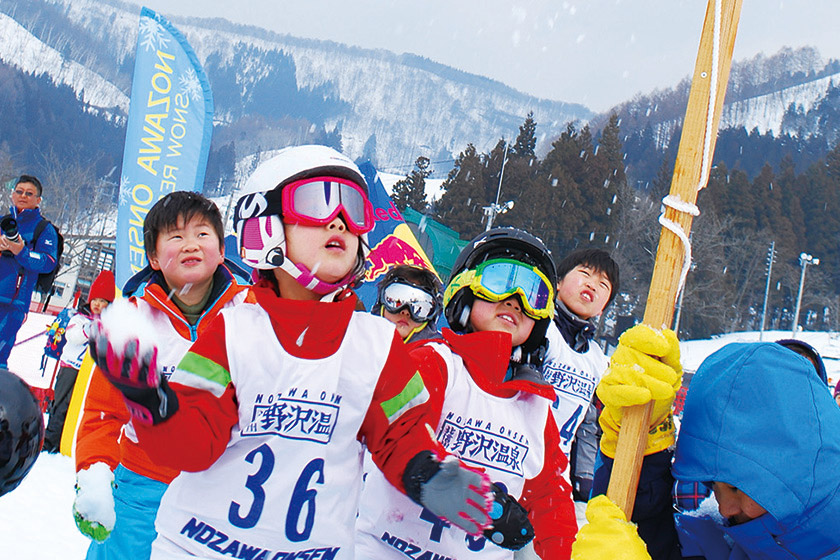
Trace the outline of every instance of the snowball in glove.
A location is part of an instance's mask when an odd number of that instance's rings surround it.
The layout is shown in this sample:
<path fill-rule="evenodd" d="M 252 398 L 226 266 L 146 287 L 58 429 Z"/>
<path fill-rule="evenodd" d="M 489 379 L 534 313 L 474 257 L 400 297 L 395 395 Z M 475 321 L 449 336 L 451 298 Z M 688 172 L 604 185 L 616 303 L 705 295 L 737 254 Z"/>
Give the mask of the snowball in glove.
<path fill-rule="evenodd" d="M 645 456 L 665 449 L 674 443 L 674 430 L 671 410 L 674 399 L 682 381 L 682 372 L 679 355 L 679 342 L 674 332 L 668 329 L 659 331 L 641 323 L 624 332 L 619 339 L 619 344 L 611 358 L 609 369 L 597 388 L 597 393 L 604 406 L 599 422 L 604 432 L 601 441 L 601 449 L 608 457 L 614 457 L 616 444 L 624 407 L 654 403 Z"/>
<path fill-rule="evenodd" d="M 627 521 L 624 512 L 604 495 L 600 495 L 589 501 L 586 511 L 587 524 L 580 529 L 572 546 L 571 560 L 651 560 L 644 543 L 638 535 L 636 525 Z"/>
<path fill-rule="evenodd" d="M 176 412 L 179 404 L 176 396 L 158 369 L 157 358 L 156 327 L 151 317 L 125 300 L 117 300 L 102 313 L 101 319 L 94 322 L 91 328 L 90 343 L 91 356 L 105 376 L 123 395 L 126 405 L 133 419 L 144 424 L 159 424 Z"/>
<path fill-rule="evenodd" d="M 76 495 L 73 505 L 73 512 L 75 523 L 82 534 L 98 542 L 104 542 L 113 530 L 116 518 L 113 494 L 114 474 L 105 463 L 98 462 L 83 470 L 77 472 Z"/>

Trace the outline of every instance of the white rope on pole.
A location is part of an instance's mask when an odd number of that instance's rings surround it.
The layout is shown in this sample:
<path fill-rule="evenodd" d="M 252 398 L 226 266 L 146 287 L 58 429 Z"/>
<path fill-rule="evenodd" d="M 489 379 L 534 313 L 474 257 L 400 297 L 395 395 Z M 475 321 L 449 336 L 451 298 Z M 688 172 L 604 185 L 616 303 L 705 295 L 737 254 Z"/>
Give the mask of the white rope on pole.
<path fill-rule="evenodd" d="M 710 80 L 709 101 L 707 109 L 705 134 L 700 177 L 695 191 L 698 192 L 707 186 L 710 169 L 712 135 L 716 133 L 713 129 L 713 120 L 719 77 L 719 59 L 722 11 L 721 0 L 715 0 L 715 14 L 713 30 L 712 63 Z M 681 225 L 665 217 L 664 211 L 659 217 L 659 223 L 678 237 L 684 245 L 684 256 L 678 289 L 676 298 L 684 287 L 691 262 L 692 251 L 689 239 Z M 699 215 L 699 208 L 694 204 L 688 203 L 672 195 L 668 195 L 662 201 L 664 205 L 678 211 L 690 214 L 695 217 Z"/>
<path fill-rule="evenodd" d="M 665 217 L 664 211 L 659 217 L 659 223 L 664 227 L 676 235 L 682 241 L 684 248 L 684 256 L 679 285 L 677 292 L 677 297 L 684 286 L 690 266 L 692 255 L 692 251 L 690 241 L 683 228 L 677 223 Z M 662 200 L 664 205 L 678 211 L 690 214 L 695 217 L 699 215 L 699 209 L 696 205 L 684 201 L 675 196 L 669 195 Z"/>
<path fill-rule="evenodd" d="M 712 155 L 710 152 L 712 136 L 716 131 L 712 131 L 714 111 L 718 86 L 719 72 L 719 59 L 722 10 L 721 4 L 722 0 L 715 0 L 715 14 L 713 34 L 712 67 L 710 81 L 709 102 L 707 110 L 705 137 L 704 143 L 702 167 L 697 188 L 697 193 L 707 185 L 710 163 Z"/>

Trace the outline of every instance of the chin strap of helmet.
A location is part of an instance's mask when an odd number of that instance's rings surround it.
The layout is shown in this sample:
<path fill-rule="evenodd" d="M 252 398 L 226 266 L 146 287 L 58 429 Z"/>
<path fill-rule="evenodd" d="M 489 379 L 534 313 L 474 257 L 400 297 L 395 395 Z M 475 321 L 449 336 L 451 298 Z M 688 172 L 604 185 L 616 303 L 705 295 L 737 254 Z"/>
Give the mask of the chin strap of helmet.
<path fill-rule="evenodd" d="M 287 257 L 279 266 L 290 275 L 301 285 L 307 289 L 319 295 L 323 296 L 341 289 L 352 283 L 356 276 L 355 269 L 348 273 L 345 277 L 334 283 L 325 282 L 319 278 L 311 271 L 306 266 L 291 262 Z"/>
<path fill-rule="evenodd" d="M 521 345 L 514 348 L 511 357 L 509 365 L 509 380 L 519 380 L 528 381 L 539 384 L 547 384 L 540 371 L 545 355 L 547 348 L 547 343 L 544 341 L 534 349 L 526 353 Z"/>

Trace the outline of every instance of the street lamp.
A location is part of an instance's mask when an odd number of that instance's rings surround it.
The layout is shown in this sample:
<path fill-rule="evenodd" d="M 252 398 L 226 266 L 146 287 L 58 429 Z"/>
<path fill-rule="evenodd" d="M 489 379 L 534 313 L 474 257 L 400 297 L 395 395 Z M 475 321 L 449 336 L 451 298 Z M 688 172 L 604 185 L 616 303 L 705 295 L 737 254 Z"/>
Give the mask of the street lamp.
<path fill-rule="evenodd" d="M 798 323 L 798 319 L 800 311 L 801 301 L 805 275 L 806 269 L 809 264 L 815 266 L 819 265 L 819 259 L 803 252 L 799 257 L 799 262 L 802 268 L 798 294 L 794 317 L 792 332 L 792 337 L 796 337 Z"/>
<path fill-rule="evenodd" d="M 492 227 L 495 216 L 500 213 L 503 213 L 513 207 L 513 202 L 511 201 L 503 205 L 499 206 L 499 200 L 505 165 L 507 160 L 508 150 L 508 145 L 506 142 L 501 168 L 500 175 L 495 202 L 483 208 L 484 212 L 487 217 L 487 219 L 485 231 L 489 231 Z"/>

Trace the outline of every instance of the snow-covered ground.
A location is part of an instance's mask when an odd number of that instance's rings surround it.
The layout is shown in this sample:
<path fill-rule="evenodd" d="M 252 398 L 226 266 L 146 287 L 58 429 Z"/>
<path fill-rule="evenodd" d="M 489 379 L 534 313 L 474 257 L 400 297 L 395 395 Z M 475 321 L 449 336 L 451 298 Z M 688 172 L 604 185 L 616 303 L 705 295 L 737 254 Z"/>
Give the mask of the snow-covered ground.
<path fill-rule="evenodd" d="M 0 558 L 25 560 L 56 559 L 83 559 L 89 542 L 76 528 L 72 514 L 72 506 L 74 497 L 75 471 L 73 460 L 67 456 L 42 453 L 27 476 L 16 490 L 0 497 Z M 10 370 L 18 374 L 32 386 L 45 387 L 49 385 L 52 366 L 43 377 L 40 370 L 40 361 L 46 338 L 43 332 L 53 316 L 31 313 L 17 336 L 18 343 L 11 353 L 8 365 Z M 21 342 L 39 333 L 43 334 L 25 342 Z"/>
<path fill-rule="evenodd" d="M 83 558 L 89 541 L 77 531 L 71 514 L 74 495 L 75 470 L 72 459 L 59 455 L 42 454 L 28 475 L 17 489 L 0 498 L 0 558 L 27 560 L 65 558 Z M 9 367 L 33 386 L 45 387 L 49 384 L 51 368 L 42 376 L 39 367 L 45 336 L 42 332 L 51 320 L 51 316 L 32 313 L 18 335 L 18 342 L 9 359 Z M 726 343 L 737 341 L 758 341 L 759 333 L 734 333 L 709 340 L 689 341 L 681 343 L 683 368 L 694 371 L 704 358 Z M 798 337 L 815 347 L 824 357 L 830 382 L 834 385 L 840 378 L 840 333 L 806 333 L 799 333 Z M 769 331 L 764 333 L 763 340 L 770 341 L 790 337 L 790 332 Z M 583 504 L 577 504 L 579 520 L 583 521 Z"/>

